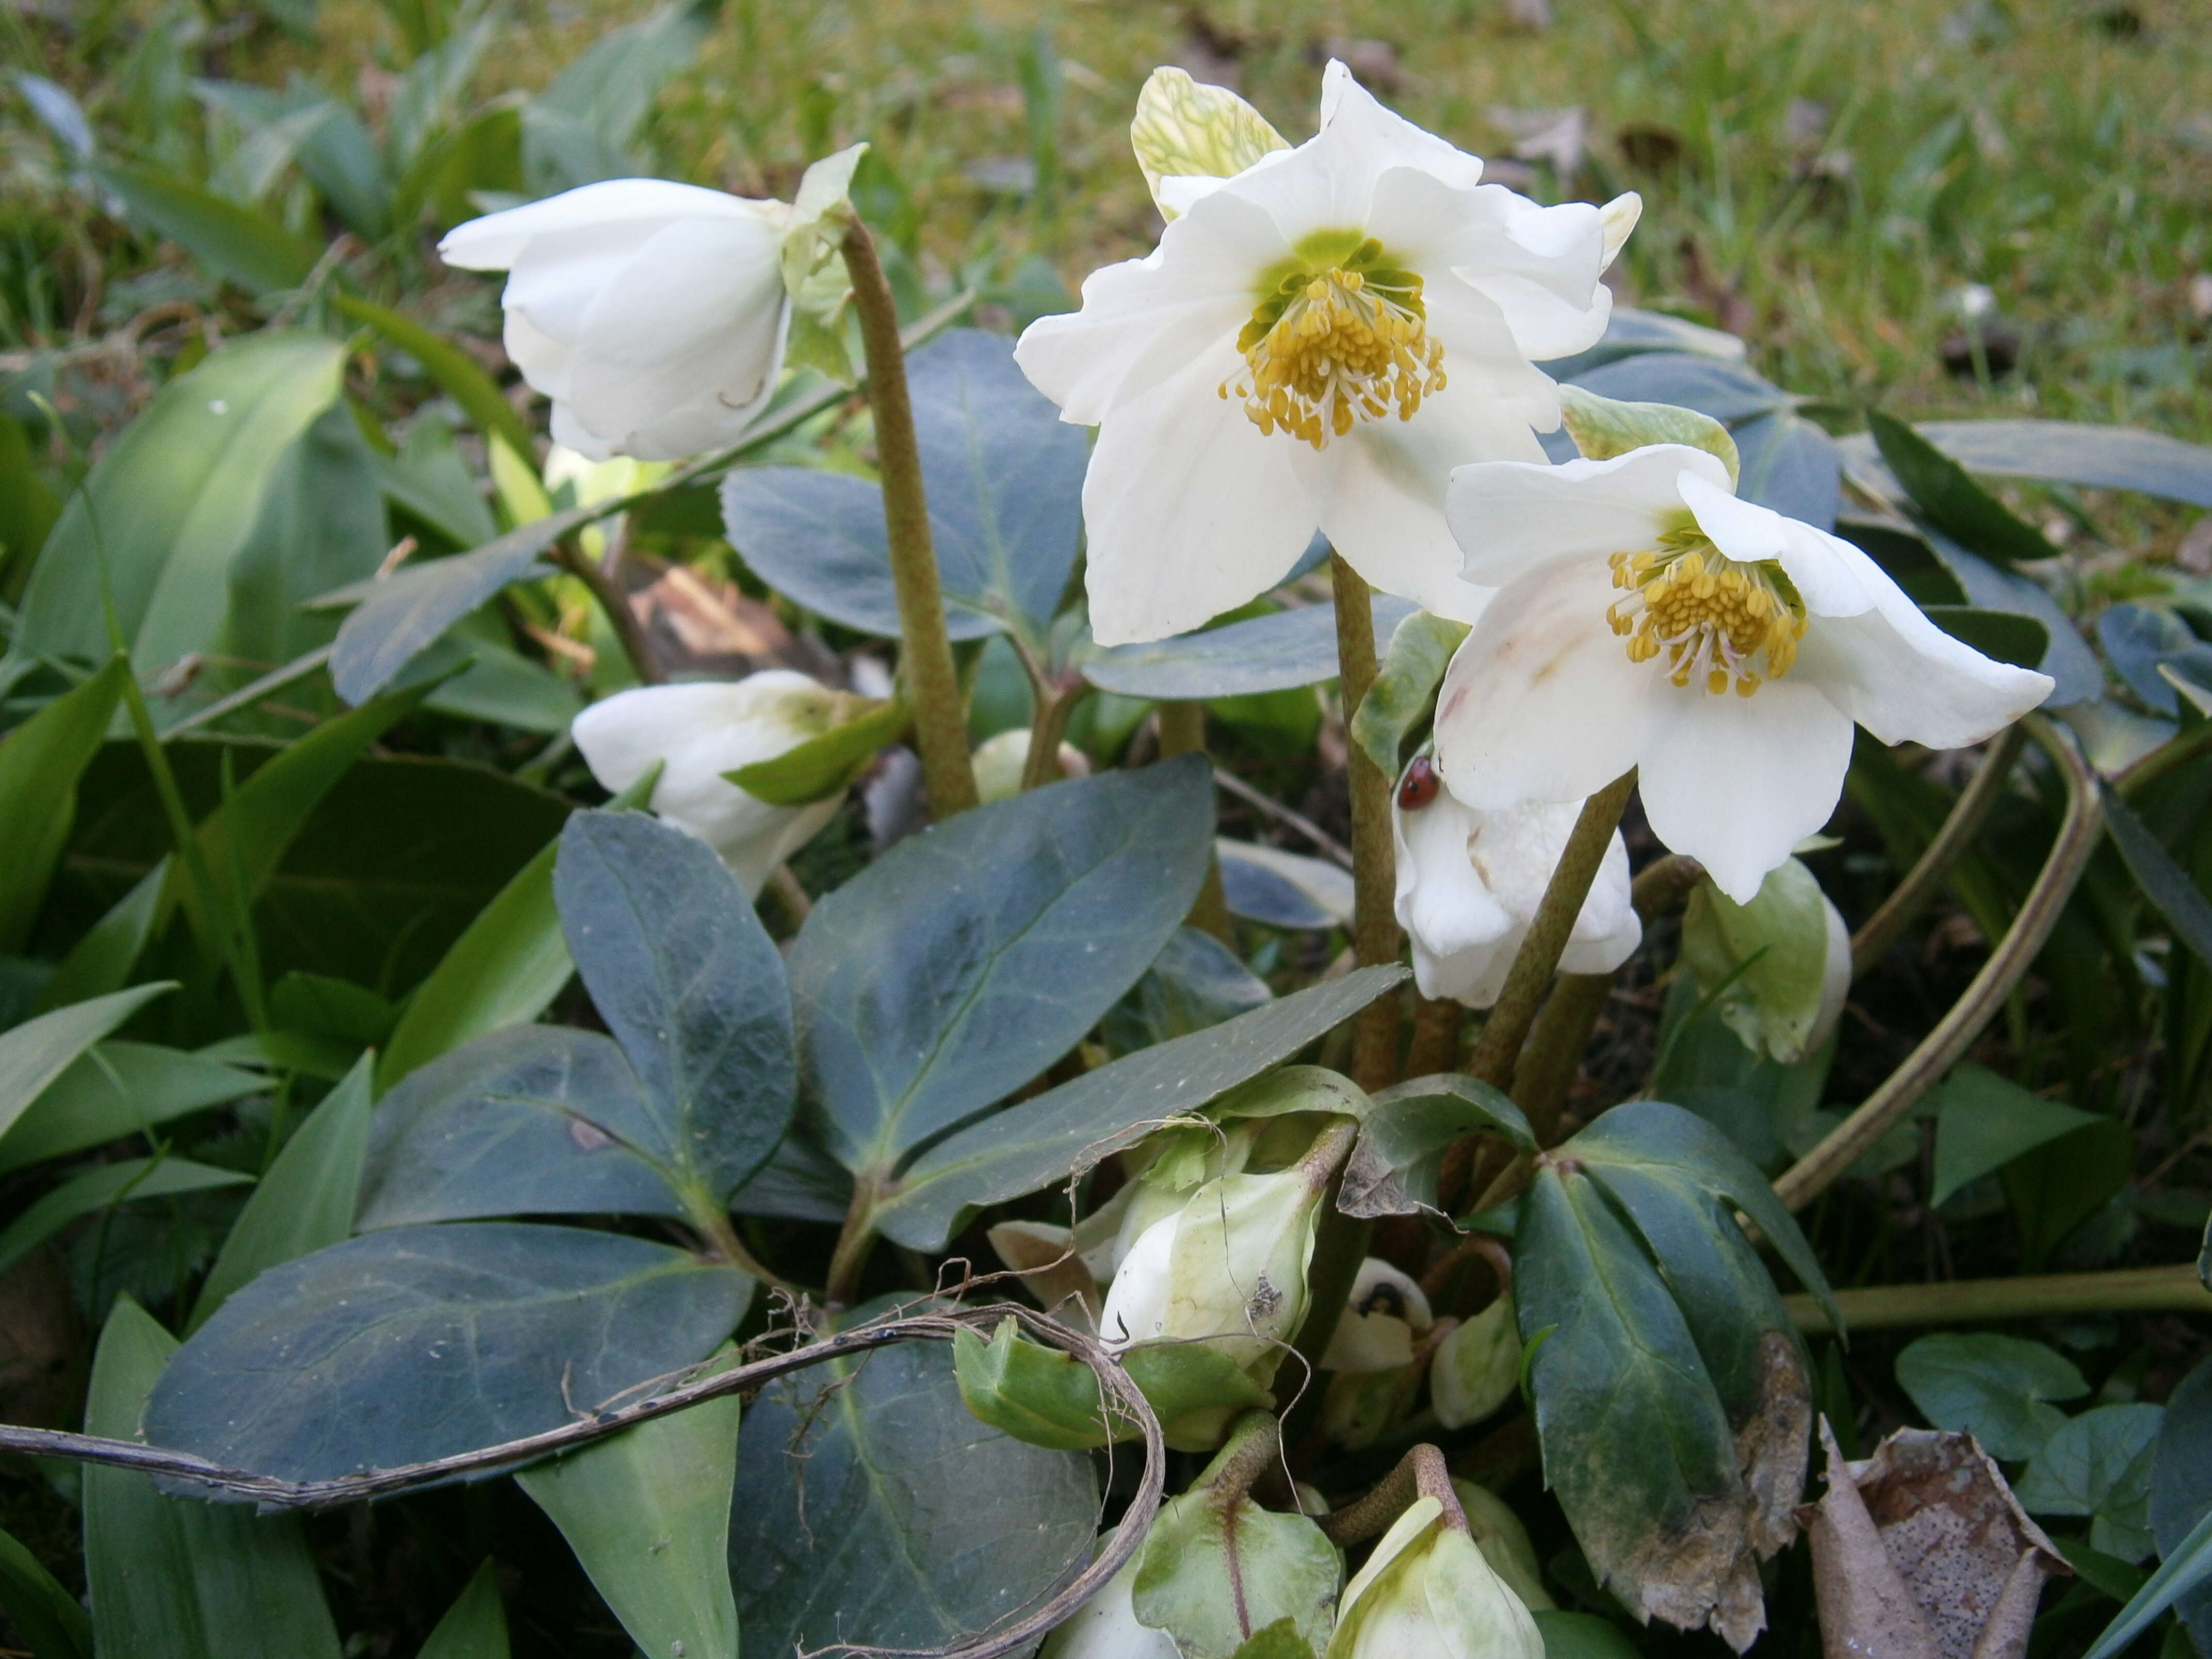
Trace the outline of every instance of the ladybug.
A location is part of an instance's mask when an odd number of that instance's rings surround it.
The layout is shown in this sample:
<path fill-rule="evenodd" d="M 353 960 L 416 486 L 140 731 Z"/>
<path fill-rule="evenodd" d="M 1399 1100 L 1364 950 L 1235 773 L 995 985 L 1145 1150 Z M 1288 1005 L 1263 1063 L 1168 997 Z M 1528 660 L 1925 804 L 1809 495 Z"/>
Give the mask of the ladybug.
<path fill-rule="evenodd" d="M 1398 787 L 1397 801 L 1401 811 L 1412 811 L 1425 807 L 1436 799 L 1441 790 L 1441 781 L 1430 757 L 1421 755 L 1411 762 Z"/>

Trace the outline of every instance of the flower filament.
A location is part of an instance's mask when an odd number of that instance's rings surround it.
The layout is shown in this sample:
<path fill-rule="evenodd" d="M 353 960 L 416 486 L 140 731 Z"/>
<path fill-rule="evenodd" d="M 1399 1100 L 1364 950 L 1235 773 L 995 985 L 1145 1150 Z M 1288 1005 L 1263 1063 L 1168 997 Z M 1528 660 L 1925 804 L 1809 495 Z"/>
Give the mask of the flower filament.
<path fill-rule="evenodd" d="M 1615 634 L 1628 639 L 1627 657 L 1637 664 L 1662 658 L 1670 680 L 1680 688 L 1699 683 L 1709 694 L 1720 695 L 1733 686 L 1739 696 L 1752 696 L 1764 680 L 1753 665 L 1764 655 L 1765 678 L 1778 679 L 1788 674 L 1808 626 L 1802 600 L 1777 561 L 1740 562 L 1724 556 L 1701 532 L 1687 529 L 1668 532 L 1656 550 L 1610 555 L 1614 586 L 1627 592 L 1608 608 L 1607 618 Z"/>
<path fill-rule="evenodd" d="M 1249 418 L 1269 436 L 1279 428 L 1317 450 L 1351 432 L 1358 421 L 1382 418 L 1395 406 L 1400 419 L 1411 419 L 1424 398 L 1445 387 L 1443 346 L 1427 335 L 1420 276 L 1385 262 L 1381 241 L 1369 237 L 1339 262 L 1317 269 L 1304 265 L 1289 271 L 1260 304 L 1237 336 L 1247 370 L 1220 384 L 1219 396 L 1241 398 Z"/>

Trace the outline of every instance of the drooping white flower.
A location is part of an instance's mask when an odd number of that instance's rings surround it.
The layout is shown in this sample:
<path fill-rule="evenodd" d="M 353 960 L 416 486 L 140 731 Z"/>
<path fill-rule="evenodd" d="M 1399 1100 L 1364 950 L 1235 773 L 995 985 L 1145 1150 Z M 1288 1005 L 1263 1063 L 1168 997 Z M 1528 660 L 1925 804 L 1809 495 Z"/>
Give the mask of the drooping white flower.
<path fill-rule="evenodd" d="M 450 265 L 510 273 L 503 297 L 506 349 L 532 387 L 552 400 L 553 439 L 594 461 L 617 455 L 673 460 L 734 443 L 775 388 L 791 315 L 780 258 L 788 207 L 661 179 L 605 180 L 464 223 L 447 234 L 438 250 Z"/>
<path fill-rule="evenodd" d="M 1447 1516 L 1438 1498 L 1423 1495 L 1401 1515 L 1345 1590 L 1325 1659 L 1544 1659 L 1546 1645 L 1531 1613 L 1490 1565 L 1466 1528 Z"/>
<path fill-rule="evenodd" d="M 1723 462 L 1698 448 L 1666 443 L 1555 466 L 1482 462 L 1454 471 L 1449 510 L 1470 580 L 1501 589 L 1455 656 L 1440 691 L 1436 724 L 1437 763 L 1452 795 L 1477 811 L 1581 799 L 1634 767 L 1651 830 L 1670 848 L 1698 860 L 1723 892 L 1744 904 L 1796 843 L 1825 823 L 1840 793 L 1856 721 L 1885 743 L 1912 740 L 1942 749 L 1978 742 L 2041 702 L 2053 684 L 2048 676 L 1996 662 L 1941 631 L 1864 552 L 1826 532 L 1736 497 Z"/>
<path fill-rule="evenodd" d="M 1320 529 L 1370 583 L 1441 614 L 1471 621 L 1486 597 L 1462 584 L 1442 508 L 1448 469 L 1480 458 L 1542 459 L 1534 433 L 1559 424 L 1558 391 L 1533 362 L 1582 350 L 1603 334 L 1610 306 L 1599 274 L 1634 220 L 1635 201 L 1544 208 L 1499 185 L 1479 184 L 1483 163 L 1384 109 L 1334 61 L 1325 72 L 1318 135 L 1292 149 L 1235 96 L 1162 70 L 1146 88 L 1133 135 L 1170 224 L 1152 254 L 1092 273 L 1079 313 L 1039 319 L 1020 338 L 1016 360 L 1070 422 L 1101 428 L 1085 486 L 1091 626 L 1101 644 L 1149 641 L 1190 629 L 1278 583 Z"/>
<path fill-rule="evenodd" d="M 1409 936 L 1418 988 L 1424 996 L 1486 1009 L 1495 1004 L 1581 810 L 1581 802 L 1526 802 L 1485 813 L 1462 804 L 1427 757 L 1414 758 L 1393 796 L 1393 826 L 1396 855 L 1395 917 Z M 1640 924 L 1631 903 L 1630 873 L 1625 844 L 1614 833 L 1561 958 L 1565 972 L 1607 973 L 1626 960 L 1641 939 Z"/>
<path fill-rule="evenodd" d="M 842 793 L 793 807 L 765 803 L 726 779 L 723 773 L 775 757 L 848 720 L 854 700 L 792 670 L 768 670 L 736 682 L 696 682 L 629 689 L 592 704 L 574 719 L 570 732 L 600 785 L 617 792 L 638 781 L 657 761 L 664 764 L 649 805 L 659 817 L 713 846 L 750 896 L 757 896 L 774 869 L 826 825 L 842 799 Z"/>
<path fill-rule="evenodd" d="M 1418 1282 L 1385 1260 L 1370 1256 L 1363 1260 L 1350 1295 L 1321 1362 L 1321 1370 L 1348 1375 L 1363 1375 L 1395 1370 L 1413 1364 L 1414 1340 L 1427 1332 L 1434 1322 L 1431 1305 Z"/>

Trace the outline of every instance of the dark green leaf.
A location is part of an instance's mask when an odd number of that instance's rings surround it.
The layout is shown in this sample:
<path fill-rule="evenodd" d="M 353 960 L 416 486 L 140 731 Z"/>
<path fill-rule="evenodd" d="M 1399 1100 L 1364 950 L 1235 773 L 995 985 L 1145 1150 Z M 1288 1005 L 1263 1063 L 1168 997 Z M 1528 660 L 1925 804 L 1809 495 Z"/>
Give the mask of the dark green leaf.
<path fill-rule="evenodd" d="M 37 557 L 62 507 L 35 462 L 22 423 L 12 416 L 0 412 L 0 580 L 9 591 L 20 591 L 23 573 Z"/>
<path fill-rule="evenodd" d="M 1354 908 L 1353 884 L 1350 872 L 1340 865 L 1271 847 L 1220 837 L 1215 843 L 1227 904 L 1232 915 L 1288 930 L 1323 931 L 1352 925 Z"/>
<path fill-rule="evenodd" d="M 417 1659 L 509 1659 L 507 1628 L 493 1560 L 486 1559 L 426 1640 Z"/>
<path fill-rule="evenodd" d="M 159 672 L 191 653 L 213 650 L 221 636 L 233 563 L 253 532 L 262 503 L 291 446 L 339 395 L 341 343 L 309 333 L 265 331 L 227 345 L 196 368 L 170 381 L 106 452 L 67 505 L 32 575 L 12 645 L 14 653 L 104 663 L 111 653 L 101 597 L 103 574 L 135 666 L 142 674 Z"/>
<path fill-rule="evenodd" d="M 1677 404 L 1697 411 L 1729 426 L 1790 406 L 1790 395 L 1740 363 L 1701 353 L 1662 350 L 1627 356 L 1572 376 L 1575 386 L 1616 401 Z"/>
<path fill-rule="evenodd" d="M 1978 555 L 2005 563 L 2057 557 L 2059 550 L 1978 483 L 1967 471 L 1909 425 L 1877 410 L 1868 414 L 1869 430 L 1886 463 L 1912 501 L 1936 526 Z"/>
<path fill-rule="evenodd" d="M 2082 1659 L 2117 1659 L 2157 1618 L 2179 1602 L 2189 1607 L 2192 1597 L 2201 1601 L 2212 1576 L 2212 1510 L 2208 1510 L 2188 1534 L 2164 1553 L 2160 1566 L 2087 1651 Z M 2200 1612 L 2191 1622 L 2191 1636 L 2195 1636 L 2205 1615 Z"/>
<path fill-rule="evenodd" d="M 1538 1609 L 1533 1614 L 1544 1644 L 1546 1659 L 1634 1659 L 1639 1650 L 1613 1622 L 1593 1613 Z"/>
<path fill-rule="evenodd" d="M 2169 1564 L 2185 1556 L 2192 1530 L 2198 1534 L 2203 1557 L 2212 1560 L 2212 1542 L 2203 1536 L 2212 1520 L 2212 1365 L 2200 1361 L 2172 1393 L 2153 1452 L 2148 1516 L 2159 1551 Z M 2199 1566 L 2196 1588 L 2181 1595 L 2179 1605 L 2181 1618 L 2198 1643 L 2212 1646 L 2212 1567 Z"/>
<path fill-rule="evenodd" d="M 553 884 L 565 938 L 597 1011 L 622 1046 L 650 1107 L 655 1133 L 641 1148 L 670 1170 L 684 1197 L 716 1210 L 769 1157 L 782 1137 L 796 1102 L 791 996 L 781 957 L 732 877 L 704 842 L 642 814 L 596 810 L 573 816 L 563 830 Z"/>
<path fill-rule="evenodd" d="M 2130 1182 L 2136 1164 L 2133 1131 L 2118 1120 L 2100 1119 L 2050 1142 L 2008 1164 L 2000 1176 L 2020 1233 L 2023 1260 L 2033 1272 L 2078 1228 Z"/>
<path fill-rule="evenodd" d="M 1150 964 L 1187 914 L 1206 868 L 1213 825 L 1210 768 L 1202 757 L 1188 757 L 1141 769 L 1062 782 L 977 809 L 908 838 L 815 907 L 792 951 L 789 971 L 804 1066 L 828 1118 L 830 1149 L 854 1171 L 886 1178 L 901 1156 L 1005 1097 L 1071 1048 Z"/>
<path fill-rule="evenodd" d="M 0 1530 L 0 1611 L 9 1617 L 37 1659 L 93 1659 L 91 1625 L 83 1607 L 16 1539 Z"/>
<path fill-rule="evenodd" d="M 357 1237 L 268 1271 L 232 1296 L 175 1357 L 146 1407 L 149 1440 L 288 1480 L 316 1480 L 440 1457 L 549 1430 L 707 1357 L 744 1314 L 752 1284 L 737 1272 L 645 1240 L 556 1226 L 481 1223 L 394 1230 Z"/>
<path fill-rule="evenodd" d="M 2096 1115 L 2045 1099 L 1979 1066 L 1966 1062 L 1955 1069 L 1929 1097 L 1929 1104 L 1936 1117 L 1936 1131 L 1929 1203 L 1939 1206 L 1966 1186 L 2053 1139 L 2099 1120 Z"/>
<path fill-rule="evenodd" d="M 371 1120 L 370 1056 L 364 1054 L 347 1077 L 331 1091 L 293 1133 L 268 1169 L 233 1226 L 202 1287 L 186 1329 L 187 1335 L 204 1323 L 226 1298 L 264 1271 L 345 1239 L 351 1234 Z"/>
<path fill-rule="evenodd" d="M 1824 530 L 1832 529 L 1841 502 L 1841 454 L 1834 441 L 1821 428 L 1786 409 L 1743 421 L 1731 428 L 1741 458 L 1740 495 L 1744 498 Z"/>
<path fill-rule="evenodd" d="M 74 820 L 78 779 L 99 749 L 130 671 L 128 660 L 117 656 L 82 684 L 50 702 L 0 741 L 0 952 L 20 954 L 30 933 Z"/>
<path fill-rule="evenodd" d="M 738 1659 L 738 1629 L 729 1565 L 728 1541 L 740 1427 L 740 1400 L 731 1395 L 651 1422 L 520 1472 L 517 1482 L 558 1526 L 595 1586 L 643 1654 L 686 1655 L 686 1659 Z"/>
<path fill-rule="evenodd" d="M 1334 610 L 1328 605 L 1310 605 L 1255 617 L 1154 643 L 1094 649 L 1079 662 L 1085 677 L 1101 690 L 1136 697 L 1194 701 L 1291 689 L 1335 679 L 1339 672 Z M 1417 609 L 1407 602 L 1379 593 L 1371 602 L 1378 656 L 1387 655 L 1395 631 Z"/>
<path fill-rule="evenodd" d="M 2111 836 L 2144 893 L 2175 932 L 2177 938 L 2204 963 L 2212 966 L 2212 904 L 2124 799 L 2109 787 L 2100 786 L 2100 793 Z"/>
<path fill-rule="evenodd" d="M 1686 353 L 1714 358 L 1724 363 L 1741 363 L 1747 355 L 1744 342 L 1735 336 L 1662 313 L 1616 305 L 1613 309 L 1604 334 L 1596 345 L 1569 357 L 1546 362 L 1546 372 L 1559 380 L 1578 380 L 1600 365 L 1650 352 Z"/>
<path fill-rule="evenodd" d="M 925 1251 L 944 1249 L 963 1211 L 1035 1191 L 1132 1143 L 1158 1121 L 1195 1109 L 1287 1058 L 1404 981 L 1404 968 L 1376 966 L 1306 988 L 1216 1026 L 1133 1054 L 983 1120 L 930 1148 L 899 1176 L 873 1222 L 896 1243 Z"/>
<path fill-rule="evenodd" d="M 722 775 L 760 799 L 778 806 L 800 805 L 843 793 L 886 744 L 900 741 L 911 725 L 911 712 L 896 698 L 879 703 L 859 717 L 807 741 L 770 760 L 754 763 Z"/>
<path fill-rule="evenodd" d="M 741 1436 L 729 1555 L 748 1651 L 763 1654 L 810 1650 L 834 1642 L 916 1647 L 940 1645 L 1004 1624 L 1074 1574 L 1090 1559 L 1097 1495 L 1087 1455 L 1029 1447 L 975 1419 L 962 1403 L 946 1346 L 920 1341 L 821 1365 L 768 1386 L 748 1413 Z"/>
<path fill-rule="evenodd" d="M 1109 1050 L 1117 1054 L 1131 1053 L 1215 1025 L 1271 1000 L 1273 994 L 1265 981 L 1251 973 L 1237 954 L 1212 935 L 1186 927 L 1177 929 L 1136 986 L 1106 1017 L 1101 1030 Z"/>
<path fill-rule="evenodd" d="M 2161 1407 L 2141 1402 L 2099 1406 L 2070 1419 L 2047 1440 L 2014 1487 L 2021 1506 L 2035 1515 L 2086 1516 L 2097 1515 L 2125 1500 L 2121 1490 L 2132 1472 L 2148 1474 L 2137 1462 L 2157 1439 L 2165 1413 Z"/>
<path fill-rule="evenodd" d="M 365 1231 L 430 1222 L 522 1214 L 653 1214 L 680 1218 L 687 1212 L 668 1182 L 665 1130 L 645 1101 L 634 1073 L 616 1043 L 599 1034 L 561 1027 L 520 1025 L 485 1036 L 409 1073 L 378 1105 L 361 1196 L 359 1226 Z"/>
<path fill-rule="evenodd" d="M 1468 625 L 1415 611 L 1395 629 L 1374 681 L 1360 702 L 1352 724 L 1351 735 L 1388 778 L 1397 777 L 1404 738 L 1426 714 L 1451 657 L 1469 630 Z"/>
<path fill-rule="evenodd" d="M 1919 1338 L 1898 1355 L 1896 1379 L 1931 1424 L 1941 1429 L 1971 1432 L 1992 1455 L 2008 1460 L 2033 1458 L 2066 1418 L 2048 1401 L 2078 1398 L 2089 1389 L 2073 1364 L 2042 1344 L 1990 1333 L 1963 1334 L 1946 1333 Z"/>
<path fill-rule="evenodd" d="M 135 1158 L 98 1165 L 80 1173 L 26 1207 L 0 1235 L 0 1273 L 77 1219 L 119 1201 L 246 1183 L 250 1176 L 179 1158 Z"/>
<path fill-rule="evenodd" d="M 2109 606 L 2098 617 L 2098 639 L 2110 663 L 2135 693 L 2154 709 L 2171 718 L 2179 714 L 2179 694 L 2174 684 L 2158 672 L 2162 667 L 2172 669 L 2186 681 L 2201 687 L 2212 679 L 2212 645 L 2200 640 L 2181 617 L 2171 611 L 2123 603 Z"/>
<path fill-rule="evenodd" d="M 268 1086 L 263 1076 L 204 1055 L 129 1041 L 111 1040 L 99 1043 L 62 1071 L 0 1139 L 0 1174 L 70 1152 L 93 1148 L 187 1114 L 242 1097 Z"/>
<path fill-rule="evenodd" d="M 1929 605 L 1923 608 L 1930 620 L 1945 632 L 1996 661 L 2033 669 L 2040 666 L 2050 652 L 2051 635 L 2048 625 L 2037 617 L 2014 611 L 1986 610 L 1973 606 Z"/>
<path fill-rule="evenodd" d="M 173 981 L 133 988 L 41 1015 L 0 1034 L 0 1137 L 4 1137 L 38 1098 L 92 1045 L 122 1024 L 148 1002 L 177 987 Z"/>
<path fill-rule="evenodd" d="M 517 455 L 526 458 L 535 454 L 534 439 L 529 427 L 482 368 L 465 352 L 413 319 L 354 295 L 342 293 L 332 295 L 331 304 L 342 315 L 370 326 L 417 360 L 461 407 L 488 441 L 494 436 L 503 439 Z"/>
<path fill-rule="evenodd" d="M 1089 453 L 1080 428 L 1066 425 L 1014 366 L 1010 342 L 975 330 L 953 330 L 909 360 L 908 373 L 933 532 L 952 638 L 975 638 L 1006 627 L 1034 644 L 1044 641 L 1073 565 L 1080 532 L 1080 489 Z M 722 485 L 722 505 L 730 539 L 757 574 L 797 603 L 849 627 L 891 637 L 899 632 L 882 501 L 877 487 L 845 475 L 793 468 L 738 470 Z"/>
<path fill-rule="evenodd" d="M 1745 1530 L 1747 1503 L 1732 1431 L 1680 1306 L 1638 1241 L 1588 1177 L 1544 1167 L 1522 1198 L 1514 1252 L 1516 1313 L 1523 1340 L 1535 1345 L 1528 1365 L 1547 1480 L 1561 1501 L 1594 1573 L 1630 1607 L 1691 1629 L 1712 1620 L 1746 1645 L 1756 1627 L 1762 1600 L 1753 1547 Z"/>
<path fill-rule="evenodd" d="M 132 216 L 160 236 L 179 244 L 216 273 L 258 295 L 299 288 L 316 264 L 316 252 L 261 210 L 217 195 L 191 180 L 154 167 L 96 162 L 89 169 L 105 188 L 123 201 Z"/>
<path fill-rule="evenodd" d="M 1470 1133 L 1494 1133 L 1518 1150 L 1534 1151 L 1536 1144 L 1524 1115 L 1502 1091 L 1474 1078 L 1449 1073 L 1413 1079 L 1382 1090 L 1375 1096 L 1343 1176 L 1338 1205 L 1344 1212 L 1358 1218 L 1438 1212 L 1437 1186 L 1446 1147 Z"/>
<path fill-rule="evenodd" d="M 2049 633 L 2049 650 L 2038 666 L 2058 683 L 2045 704 L 2051 708 L 2095 700 L 2104 694 L 2104 667 L 2079 633 L 2074 621 L 2042 586 L 2027 575 L 1978 555 L 1932 526 L 1923 526 L 1924 541 L 1974 608 L 2023 616 L 2040 623 Z"/>
<path fill-rule="evenodd" d="M 168 877 L 168 860 L 161 859 L 103 915 L 83 930 L 41 994 L 40 1007 L 43 1011 L 123 989 L 151 936 L 161 912 Z"/>
<path fill-rule="evenodd" d="M 1923 422 L 1917 428 L 1920 435 L 1965 466 L 1986 474 L 2038 478 L 2094 488 L 2136 490 L 2212 508 L 2212 448 L 2138 428 L 2039 420 L 1971 420 Z"/>
<path fill-rule="evenodd" d="M 82 1474 L 86 1565 L 96 1650 L 103 1659 L 338 1659 L 340 1645 L 296 1516 L 261 1516 L 250 1509 L 161 1496 L 146 1474 L 94 1466 Z M 112 1311 L 95 1356 L 84 1425 L 88 1433 L 127 1439 L 137 1437 L 142 1411 L 178 1347 L 173 1337 L 126 1297 Z"/>

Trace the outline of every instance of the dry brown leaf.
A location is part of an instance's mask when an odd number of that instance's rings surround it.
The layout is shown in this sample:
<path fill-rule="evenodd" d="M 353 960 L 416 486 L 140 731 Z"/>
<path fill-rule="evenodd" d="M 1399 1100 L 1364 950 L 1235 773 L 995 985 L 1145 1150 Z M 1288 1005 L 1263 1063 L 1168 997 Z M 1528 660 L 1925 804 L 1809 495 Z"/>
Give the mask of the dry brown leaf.
<path fill-rule="evenodd" d="M 2071 1571 L 2046 1537 L 2021 1509 L 2002 1473 L 1969 1434 L 1899 1430 L 1863 1462 L 1844 1462 L 1825 1420 L 1820 1426 L 1827 1456 L 1828 1491 L 1820 1502 L 1798 1512 L 1810 1530 L 1825 1653 L 1835 1659 L 2017 1659 L 2024 1655 L 2044 1580 Z"/>

